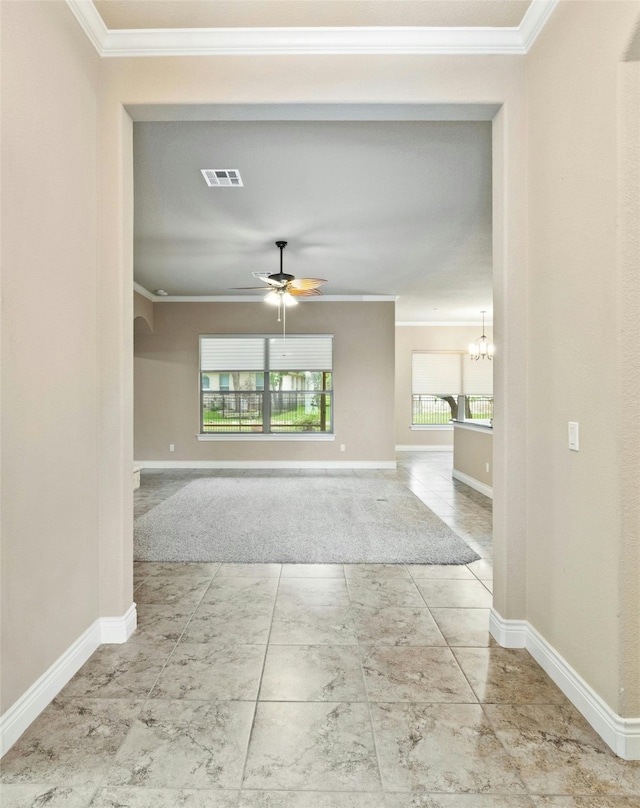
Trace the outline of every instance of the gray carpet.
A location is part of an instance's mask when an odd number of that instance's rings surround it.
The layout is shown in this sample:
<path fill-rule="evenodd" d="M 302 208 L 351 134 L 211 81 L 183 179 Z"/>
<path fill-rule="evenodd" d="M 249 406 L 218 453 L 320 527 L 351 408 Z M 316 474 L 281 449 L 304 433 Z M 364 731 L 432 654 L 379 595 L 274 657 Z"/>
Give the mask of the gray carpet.
<path fill-rule="evenodd" d="M 134 558 L 143 561 L 338 563 L 387 563 L 466 564 L 480 558 L 474 551 L 402 484 L 394 480 L 347 477 L 270 478 L 266 477 L 213 477 L 195 480 L 136 520 L 134 530 Z"/>

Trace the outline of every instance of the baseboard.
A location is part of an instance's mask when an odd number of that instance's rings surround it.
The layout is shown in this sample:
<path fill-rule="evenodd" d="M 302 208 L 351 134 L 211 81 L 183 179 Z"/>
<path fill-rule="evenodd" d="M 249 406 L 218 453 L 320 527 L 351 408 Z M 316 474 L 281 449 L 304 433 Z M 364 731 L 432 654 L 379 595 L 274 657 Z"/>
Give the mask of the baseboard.
<path fill-rule="evenodd" d="M 148 460 L 144 461 L 136 461 L 136 465 L 146 468 L 166 469 L 207 468 L 234 469 L 395 469 L 397 465 L 395 460 L 366 461 L 266 461 L 225 461 L 221 460 L 193 461 L 183 461 Z"/>
<path fill-rule="evenodd" d="M 493 488 L 464 473 L 459 471 L 454 468 L 452 471 L 452 475 L 456 480 L 460 481 L 491 499 L 493 499 Z"/>
<path fill-rule="evenodd" d="M 126 641 L 136 627 L 136 614 L 135 603 L 122 617 L 97 619 L 4 714 L 0 718 L 0 756 L 4 755 L 38 716 L 58 694 L 102 643 L 121 643 Z"/>
<path fill-rule="evenodd" d="M 613 711 L 579 674 L 570 665 L 539 633 L 528 621 L 503 619 L 493 608 L 490 615 L 490 631 L 495 640 L 503 647 L 512 648 L 525 648 L 614 752 L 624 760 L 640 760 L 640 718 L 623 718 Z"/>
<path fill-rule="evenodd" d="M 528 626 L 528 622 L 524 620 L 505 620 L 492 608 L 490 614 L 490 624 L 489 629 L 492 636 L 501 647 L 513 649 L 526 647 L 526 635 Z"/>
<path fill-rule="evenodd" d="M 126 642 L 136 629 L 137 623 L 137 617 L 136 604 L 134 602 L 122 617 L 107 617 L 99 619 L 100 631 L 100 640 L 101 644 L 120 644 Z"/>
<path fill-rule="evenodd" d="M 445 445 L 438 444 L 436 445 L 415 444 L 413 445 L 396 445 L 396 451 L 400 451 L 433 452 L 431 451 L 440 452 L 453 452 L 453 444 Z"/>

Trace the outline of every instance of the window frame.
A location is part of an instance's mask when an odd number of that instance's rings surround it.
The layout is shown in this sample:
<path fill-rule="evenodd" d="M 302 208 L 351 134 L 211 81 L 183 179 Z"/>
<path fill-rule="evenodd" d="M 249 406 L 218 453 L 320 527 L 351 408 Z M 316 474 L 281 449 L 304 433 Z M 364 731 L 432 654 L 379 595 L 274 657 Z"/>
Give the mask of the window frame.
<path fill-rule="evenodd" d="M 331 367 L 320 370 L 302 371 L 308 372 L 329 373 L 331 380 L 331 388 L 325 391 L 307 391 L 311 393 L 323 393 L 329 395 L 330 417 L 331 430 L 321 431 L 280 431 L 272 432 L 271 416 L 272 398 L 271 381 L 270 344 L 272 340 L 282 341 L 284 335 L 278 334 L 200 334 L 198 341 L 199 350 L 198 373 L 198 397 L 199 423 L 197 439 L 202 441 L 217 440 L 335 440 L 335 407 L 333 334 L 287 334 L 286 339 L 327 339 L 331 341 Z M 262 375 L 263 387 L 254 391 L 245 391 L 262 396 L 262 431 L 249 431 L 245 430 L 204 432 L 204 398 L 202 384 L 203 373 L 227 373 L 231 374 L 236 372 L 251 372 Z M 206 370 L 202 368 L 202 346 L 205 339 L 232 339 L 263 340 L 263 355 L 262 368 L 249 370 L 226 369 L 222 370 Z"/>
<path fill-rule="evenodd" d="M 411 369 L 410 376 L 411 380 L 410 407 L 410 430 L 452 430 L 454 422 L 466 422 L 482 426 L 481 419 L 465 418 L 466 398 L 491 398 L 493 408 L 494 393 L 489 394 L 476 392 L 472 393 L 467 391 L 467 375 L 465 371 L 465 358 L 468 358 L 468 353 L 462 350 L 447 350 L 411 349 Z M 458 368 L 459 380 L 458 385 L 461 389 L 457 392 L 444 393 L 428 392 L 415 392 L 414 367 L 414 355 L 426 355 L 449 356 L 458 357 L 459 369 Z M 419 424 L 414 422 L 414 401 L 417 396 L 428 396 L 434 398 L 443 398 L 444 394 L 457 400 L 458 407 L 458 414 L 462 406 L 463 416 L 456 419 L 451 418 L 447 424 Z"/>

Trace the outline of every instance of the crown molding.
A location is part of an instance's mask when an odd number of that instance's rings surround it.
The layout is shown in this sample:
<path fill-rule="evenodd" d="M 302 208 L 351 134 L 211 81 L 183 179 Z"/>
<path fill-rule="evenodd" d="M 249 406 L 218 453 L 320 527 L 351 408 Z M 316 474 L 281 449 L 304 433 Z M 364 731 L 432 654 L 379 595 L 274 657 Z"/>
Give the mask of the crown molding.
<path fill-rule="evenodd" d="M 559 0 L 533 0 L 519 27 L 392 27 L 242 28 L 160 29 L 107 29 L 92 0 L 65 0 L 101 57 L 273 55 L 495 55 L 525 55 L 552 13 Z"/>
<path fill-rule="evenodd" d="M 396 327 L 480 327 L 483 323 L 480 321 L 443 321 L 431 320 L 429 321 L 396 321 Z M 492 322 L 486 320 L 485 325 L 488 327 L 492 327 Z"/>
<path fill-rule="evenodd" d="M 157 296 L 135 281 L 132 289 L 154 303 L 264 303 L 264 295 L 241 296 L 237 295 L 175 295 Z M 303 303 L 342 302 L 396 302 L 397 296 L 391 295 L 322 295 L 322 296 L 306 298 Z M 264 291 L 269 291 L 267 286 Z"/>
<path fill-rule="evenodd" d="M 137 292 L 149 300 L 153 302 L 157 300 L 162 299 L 160 297 L 155 295 L 148 290 L 146 288 L 135 282 L 134 281 L 133 286 L 134 292 Z"/>

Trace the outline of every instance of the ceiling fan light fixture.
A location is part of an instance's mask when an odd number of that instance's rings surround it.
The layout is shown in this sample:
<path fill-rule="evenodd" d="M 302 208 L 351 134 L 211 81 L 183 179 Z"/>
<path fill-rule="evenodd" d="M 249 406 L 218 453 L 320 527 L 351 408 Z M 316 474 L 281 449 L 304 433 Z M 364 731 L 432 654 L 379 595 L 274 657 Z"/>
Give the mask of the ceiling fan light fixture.
<path fill-rule="evenodd" d="M 264 298 L 265 302 L 266 302 L 272 305 L 279 305 L 281 300 L 281 296 L 279 292 L 274 290 L 269 292 Z"/>

